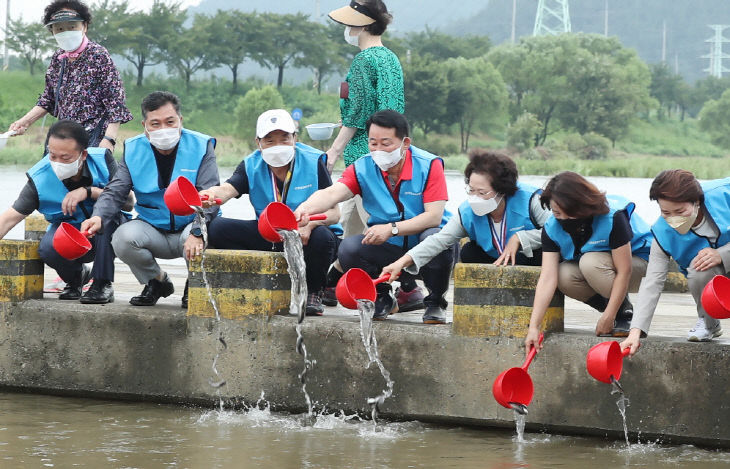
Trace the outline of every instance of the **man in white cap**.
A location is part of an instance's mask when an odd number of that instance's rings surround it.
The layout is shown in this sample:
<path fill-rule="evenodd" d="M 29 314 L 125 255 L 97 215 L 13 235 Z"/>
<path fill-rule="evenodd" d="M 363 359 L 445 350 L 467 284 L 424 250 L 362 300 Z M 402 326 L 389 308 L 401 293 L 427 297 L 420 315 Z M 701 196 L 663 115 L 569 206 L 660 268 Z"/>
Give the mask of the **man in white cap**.
<path fill-rule="evenodd" d="M 258 218 L 266 207 L 273 202 L 283 202 L 293 211 L 314 192 L 333 185 L 326 167 L 326 155 L 317 149 L 297 142 L 295 122 L 287 111 L 280 109 L 265 111 L 259 116 L 256 127 L 256 145 L 258 149 L 242 161 L 228 180 L 219 186 L 214 186 L 200 192 L 201 196 L 207 195 L 210 200 L 221 199 L 222 204 L 247 193 Z M 324 310 L 321 300 L 321 292 L 324 288 L 327 270 L 334 259 L 342 230 L 338 223 L 340 210 L 336 207 L 326 212 L 327 220 L 313 221 L 299 228 L 304 248 L 308 294 L 306 310 L 307 315 L 322 315 Z M 217 217 L 209 227 L 209 245 L 214 248 L 271 251 L 283 251 L 283 244 L 267 241 L 259 234 L 257 220 L 245 220 Z"/>

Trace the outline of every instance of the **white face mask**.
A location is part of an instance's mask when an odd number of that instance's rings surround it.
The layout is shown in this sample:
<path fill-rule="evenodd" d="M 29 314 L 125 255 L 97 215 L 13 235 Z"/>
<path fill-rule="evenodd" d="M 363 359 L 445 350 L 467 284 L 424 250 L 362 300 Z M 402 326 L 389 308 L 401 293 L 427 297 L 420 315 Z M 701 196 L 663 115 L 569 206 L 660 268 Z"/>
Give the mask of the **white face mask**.
<path fill-rule="evenodd" d="M 475 215 L 479 216 L 483 216 L 493 212 L 498 206 L 501 201 L 501 197 L 499 201 L 497 196 L 488 199 L 484 199 L 476 195 L 469 195 L 467 200 L 471 208 Z"/>
<path fill-rule="evenodd" d="M 688 233 L 695 221 L 698 215 L 699 209 L 699 205 L 694 206 L 693 214 L 689 216 L 675 216 L 665 217 L 665 220 L 668 225 L 677 231 L 681 235 Z"/>
<path fill-rule="evenodd" d="M 160 150 L 172 150 L 178 143 L 181 136 L 181 128 L 174 127 L 172 128 L 167 128 L 151 131 L 148 130 L 149 140 L 154 147 Z"/>
<path fill-rule="evenodd" d="M 399 163 L 403 156 L 402 149 L 402 142 L 401 145 L 393 151 L 389 152 L 378 150 L 370 152 L 373 160 L 376 164 L 382 171 L 386 171 L 391 168 L 395 166 Z"/>
<path fill-rule="evenodd" d="M 65 31 L 55 34 L 54 37 L 60 48 L 67 52 L 73 51 L 79 48 L 83 40 L 84 32 L 80 30 L 74 30 L 72 31 Z"/>
<path fill-rule="evenodd" d="M 345 29 L 344 34 L 345 41 L 349 44 L 356 47 L 359 47 L 359 41 L 360 33 L 354 36 L 350 35 L 352 28 L 351 26 L 347 26 Z"/>
<path fill-rule="evenodd" d="M 295 154 L 295 147 L 290 145 L 277 145 L 261 150 L 263 160 L 271 167 L 281 167 L 286 165 L 291 162 Z"/>
<path fill-rule="evenodd" d="M 82 159 L 80 155 L 76 160 L 70 163 L 65 163 L 50 161 L 51 166 L 58 179 L 62 181 L 69 178 L 74 176 L 78 173 Z"/>

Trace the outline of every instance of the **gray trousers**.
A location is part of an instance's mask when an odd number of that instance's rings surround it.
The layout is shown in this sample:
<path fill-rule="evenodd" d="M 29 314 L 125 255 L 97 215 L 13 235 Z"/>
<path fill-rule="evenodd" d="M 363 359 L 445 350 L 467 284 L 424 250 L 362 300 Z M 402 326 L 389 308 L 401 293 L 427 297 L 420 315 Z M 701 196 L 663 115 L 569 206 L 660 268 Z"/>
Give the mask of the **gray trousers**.
<path fill-rule="evenodd" d="M 701 296 L 705 287 L 712 279 L 715 275 L 728 275 L 722 263 L 721 264 L 705 271 L 698 271 L 690 267 L 687 274 L 688 288 L 696 304 L 698 317 L 704 319 L 705 323 L 708 328 L 714 328 L 720 320 L 713 318 L 706 313 L 702 305 Z"/>
<path fill-rule="evenodd" d="M 140 219 L 135 219 L 123 224 L 117 229 L 112 239 L 112 244 L 116 256 L 129 266 L 133 274 L 141 284 L 146 285 L 150 280 L 158 276 L 162 271 L 155 258 L 170 259 L 184 257 L 183 246 L 189 235 L 192 224 L 188 224 L 182 231 L 173 233 L 163 231 Z"/>

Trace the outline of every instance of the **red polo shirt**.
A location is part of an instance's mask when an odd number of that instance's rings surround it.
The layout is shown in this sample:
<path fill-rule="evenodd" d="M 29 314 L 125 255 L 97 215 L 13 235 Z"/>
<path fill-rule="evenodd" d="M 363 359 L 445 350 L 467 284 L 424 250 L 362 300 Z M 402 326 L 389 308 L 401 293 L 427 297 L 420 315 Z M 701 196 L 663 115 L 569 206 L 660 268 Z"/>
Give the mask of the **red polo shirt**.
<path fill-rule="evenodd" d="M 423 199 L 424 203 L 448 200 L 448 194 L 443 165 L 440 160 L 434 159 L 431 164 L 431 167 L 426 185 L 423 191 Z M 347 167 L 338 181 L 346 185 L 354 195 L 358 195 L 362 193 L 355 172 L 355 163 Z M 405 154 L 405 161 L 398 181 L 395 187 L 394 194 L 397 195 L 401 181 L 412 179 L 412 162 L 411 151 L 409 147 Z M 388 188 L 390 188 L 387 172 L 381 170 L 381 173 Z"/>

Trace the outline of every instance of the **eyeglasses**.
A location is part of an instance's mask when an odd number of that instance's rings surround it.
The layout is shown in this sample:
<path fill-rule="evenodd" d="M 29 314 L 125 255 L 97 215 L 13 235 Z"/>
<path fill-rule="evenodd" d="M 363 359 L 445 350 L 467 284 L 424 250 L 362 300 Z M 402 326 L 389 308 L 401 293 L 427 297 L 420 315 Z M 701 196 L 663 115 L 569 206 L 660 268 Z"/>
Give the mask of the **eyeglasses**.
<path fill-rule="evenodd" d="M 486 198 L 491 194 L 495 194 L 495 191 L 492 190 L 487 192 L 482 190 L 475 190 L 469 186 L 467 184 L 465 187 L 465 191 L 467 195 L 472 196 L 472 195 L 476 195 L 482 198 Z"/>

